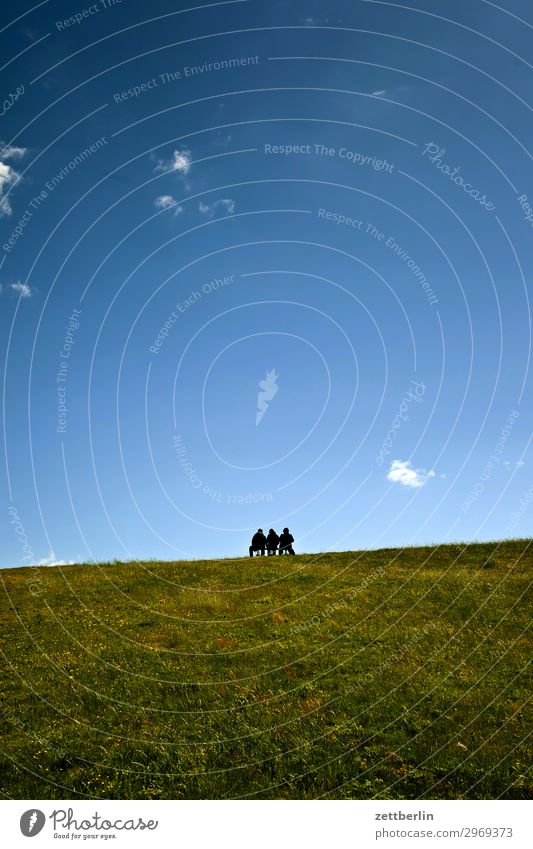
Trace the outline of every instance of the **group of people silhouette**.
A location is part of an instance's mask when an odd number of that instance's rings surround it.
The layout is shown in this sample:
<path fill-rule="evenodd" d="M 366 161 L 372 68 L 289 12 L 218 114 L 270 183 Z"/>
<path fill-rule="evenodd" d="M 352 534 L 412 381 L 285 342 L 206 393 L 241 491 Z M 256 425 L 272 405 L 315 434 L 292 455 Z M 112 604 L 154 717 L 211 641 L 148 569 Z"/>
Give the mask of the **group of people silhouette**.
<path fill-rule="evenodd" d="M 293 548 L 294 538 L 290 533 L 288 528 L 284 528 L 282 534 L 278 535 L 272 527 L 266 537 L 262 529 L 260 529 L 253 535 L 249 551 L 250 558 L 254 556 L 254 553 L 259 554 L 264 556 L 266 550 L 268 555 L 285 554 L 296 555 Z"/>

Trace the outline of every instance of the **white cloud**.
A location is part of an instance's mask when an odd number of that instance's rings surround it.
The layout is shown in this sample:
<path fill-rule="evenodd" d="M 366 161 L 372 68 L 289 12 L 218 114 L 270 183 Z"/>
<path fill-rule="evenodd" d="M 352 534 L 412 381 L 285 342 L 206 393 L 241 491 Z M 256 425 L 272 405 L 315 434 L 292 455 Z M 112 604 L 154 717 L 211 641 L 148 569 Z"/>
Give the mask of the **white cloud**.
<path fill-rule="evenodd" d="M 19 281 L 14 283 L 9 284 L 9 288 L 19 294 L 21 298 L 28 298 L 32 296 L 33 292 L 31 288 L 28 284 L 24 282 Z"/>
<path fill-rule="evenodd" d="M 508 461 L 504 461 L 504 465 L 507 470 L 513 470 L 521 467 L 525 465 L 524 461 L 519 460 L 514 462 Z"/>
<path fill-rule="evenodd" d="M 17 172 L 4 162 L 0 161 L 0 216 L 7 217 L 13 213 L 9 196 L 6 196 L 9 189 L 19 180 L 19 175 Z"/>
<path fill-rule="evenodd" d="M 379 97 L 383 96 L 388 92 L 384 89 L 382 90 L 378 90 L 371 93 L 373 97 Z"/>
<path fill-rule="evenodd" d="M 169 207 L 174 205 L 175 199 L 170 195 L 162 195 L 154 198 L 154 207 L 161 209 L 165 209 Z"/>
<path fill-rule="evenodd" d="M 20 147 L 9 145 L 5 145 L 7 146 L 3 146 L 0 154 L 0 158 L 4 160 L 9 159 L 19 159 L 23 157 L 27 151 L 27 148 Z M 3 145 L 3 142 L 0 142 L 0 145 Z"/>
<path fill-rule="evenodd" d="M 232 133 L 225 133 L 222 131 L 218 131 L 216 134 L 216 138 L 215 140 L 216 144 L 222 147 L 226 147 L 230 145 L 232 141 Z"/>
<path fill-rule="evenodd" d="M 9 217 L 12 213 L 11 199 L 8 193 L 13 186 L 21 179 L 19 173 L 6 162 L 10 159 L 19 159 L 26 153 L 26 149 L 9 145 L 6 146 L 0 141 L 0 217 Z"/>
<path fill-rule="evenodd" d="M 36 566 L 55 566 L 74 565 L 74 561 L 57 560 L 55 553 L 51 550 L 48 557 L 37 561 Z"/>
<path fill-rule="evenodd" d="M 220 199 L 211 204 L 206 204 L 201 201 L 199 203 L 198 208 L 201 213 L 211 218 L 219 208 L 225 209 L 227 215 L 232 215 L 235 210 L 235 200 L 228 198 Z"/>
<path fill-rule="evenodd" d="M 310 14 L 306 16 L 299 16 L 298 22 L 308 27 L 317 27 L 323 25 L 328 25 L 332 19 L 328 16 L 321 15 L 319 13 L 324 11 L 324 9 L 317 8 L 316 10 L 317 14 Z M 341 23 L 340 17 L 336 22 Z"/>
<path fill-rule="evenodd" d="M 26 283 L 21 281 L 17 281 L 9 284 L 4 285 L 0 284 L 0 294 L 6 293 L 10 290 L 16 293 L 23 298 L 27 298 L 31 297 L 34 293 L 30 286 Z"/>
<path fill-rule="evenodd" d="M 155 170 L 167 173 L 176 172 L 185 175 L 189 172 L 191 165 L 191 152 L 185 148 L 181 150 L 174 150 L 170 160 L 159 160 Z"/>
<path fill-rule="evenodd" d="M 37 33 L 33 30 L 27 27 L 23 27 L 21 30 L 22 34 L 27 38 L 32 41 L 35 41 L 37 38 Z"/>
<path fill-rule="evenodd" d="M 406 461 L 394 460 L 391 464 L 387 477 L 392 482 L 399 483 L 406 487 L 418 488 L 422 487 L 427 483 L 429 479 L 435 477 L 435 473 L 433 470 L 413 469 L 410 461 Z"/>
<path fill-rule="evenodd" d="M 183 206 L 179 205 L 176 200 L 172 195 L 162 195 L 154 198 L 154 206 L 158 209 L 168 209 L 172 208 L 174 212 L 174 216 L 183 213 Z"/>

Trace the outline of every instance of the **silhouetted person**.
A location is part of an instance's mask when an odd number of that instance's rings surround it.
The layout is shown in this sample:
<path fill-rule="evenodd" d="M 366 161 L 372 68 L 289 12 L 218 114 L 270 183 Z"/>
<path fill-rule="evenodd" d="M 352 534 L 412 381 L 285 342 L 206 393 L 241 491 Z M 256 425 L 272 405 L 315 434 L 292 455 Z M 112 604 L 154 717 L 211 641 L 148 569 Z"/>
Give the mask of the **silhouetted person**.
<path fill-rule="evenodd" d="M 251 544 L 249 548 L 249 556 L 253 558 L 254 552 L 259 552 L 262 556 L 265 554 L 265 550 L 267 543 L 267 541 L 262 529 L 258 529 L 252 538 Z"/>
<path fill-rule="evenodd" d="M 268 555 L 275 555 L 277 550 L 280 538 L 273 528 L 271 528 L 267 536 L 266 541 Z"/>
<path fill-rule="evenodd" d="M 280 536 L 279 541 L 279 555 L 286 554 L 295 555 L 295 552 L 292 546 L 294 539 L 288 528 L 284 528 L 283 532 Z"/>

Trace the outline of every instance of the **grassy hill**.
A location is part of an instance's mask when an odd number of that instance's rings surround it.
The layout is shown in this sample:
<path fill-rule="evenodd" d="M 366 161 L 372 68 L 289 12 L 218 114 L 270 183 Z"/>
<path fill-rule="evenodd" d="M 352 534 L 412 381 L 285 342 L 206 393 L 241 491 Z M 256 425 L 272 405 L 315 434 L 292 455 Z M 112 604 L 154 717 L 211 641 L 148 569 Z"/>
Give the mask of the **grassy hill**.
<path fill-rule="evenodd" d="M 524 798 L 532 794 L 530 767 L 533 760 L 527 738 L 532 726 L 526 668 L 532 653 L 526 635 L 532 612 L 527 596 L 533 559 L 531 539 L 493 543 L 284 557 L 172 563 L 125 563 L 0 570 L 2 645 L 0 790 L 12 798 L 446 798 Z"/>

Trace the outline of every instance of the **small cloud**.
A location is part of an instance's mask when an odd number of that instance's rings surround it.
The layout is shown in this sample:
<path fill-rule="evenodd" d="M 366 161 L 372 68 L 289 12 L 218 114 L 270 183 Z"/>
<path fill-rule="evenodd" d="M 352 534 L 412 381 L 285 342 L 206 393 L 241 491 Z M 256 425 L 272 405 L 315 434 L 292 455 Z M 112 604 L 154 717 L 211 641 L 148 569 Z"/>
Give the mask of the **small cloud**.
<path fill-rule="evenodd" d="M 371 93 L 372 96 L 376 97 L 380 97 L 384 96 L 387 92 L 387 90 L 383 89 L 384 90 L 379 90 L 372 92 Z"/>
<path fill-rule="evenodd" d="M 232 199 L 222 199 L 221 201 L 217 202 L 216 206 L 219 205 L 225 207 L 228 215 L 234 214 L 235 210 L 235 201 Z"/>
<path fill-rule="evenodd" d="M 392 482 L 399 483 L 404 486 L 415 488 L 420 488 L 424 486 L 430 478 L 435 477 L 435 472 L 432 470 L 414 469 L 409 461 L 394 460 L 391 464 L 391 466 L 387 475 L 387 479 Z"/>
<path fill-rule="evenodd" d="M 524 461 L 520 460 L 518 461 L 505 461 L 504 463 L 504 467 L 508 470 L 514 470 L 521 467 L 525 465 Z"/>
<path fill-rule="evenodd" d="M 302 16 L 299 17 L 299 23 L 307 27 L 316 27 L 329 24 L 330 20 L 329 16 L 324 17 L 323 15 L 319 16 L 310 14 L 312 15 Z M 338 22 L 340 23 L 340 18 Z"/>
<path fill-rule="evenodd" d="M 221 131 L 217 133 L 216 141 L 216 145 L 217 144 L 223 147 L 226 147 L 230 145 L 232 141 L 232 137 L 231 133 L 224 134 Z"/>
<path fill-rule="evenodd" d="M 166 173 L 174 173 L 176 172 L 183 175 L 187 175 L 191 166 L 191 152 L 187 149 L 184 148 L 180 150 L 174 150 L 170 160 L 159 160 L 155 170 Z"/>
<path fill-rule="evenodd" d="M 29 28 L 25 27 L 21 28 L 21 33 L 27 38 L 32 41 L 35 41 L 37 38 L 37 33 Z"/>
<path fill-rule="evenodd" d="M 173 209 L 175 215 L 179 215 L 184 211 L 182 206 L 178 204 L 175 198 L 171 195 L 162 195 L 154 198 L 154 205 L 156 208 L 161 210 L 166 209 Z"/>
<path fill-rule="evenodd" d="M 9 159 L 20 159 L 26 154 L 27 148 L 20 147 L 9 145 L 4 145 L 0 153 L 0 159 L 6 160 Z M 2 146 L 4 142 L 0 142 L 0 146 Z"/>
<path fill-rule="evenodd" d="M 214 215 L 217 209 L 223 209 L 226 211 L 226 215 L 233 215 L 236 207 L 234 199 L 225 198 L 224 199 L 220 199 L 211 204 L 206 204 L 201 201 L 199 203 L 198 208 L 201 214 L 205 215 L 210 218 Z"/>
<path fill-rule="evenodd" d="M 170 207 L 174 205 L 175 199 L 170 195 L 162 195 L 154 198 L 154 207 L 161 209 L 165 209 Z"/>
<path fill-rule="evenodd" d="M 0 141 L 0 217 L 9 217 L 12 213 L 11 199 L 8 194 L 12 188 L 21 178 L 20 174 L 6 161 L 10 160 L 20 160 L 28 150 L 26 148 L 18 147 L 11 145 L 6 145 Z"/>
<path fill-rule="evenodd" d="M 0 155 L 0 217 L 9 217 L 12 213 L 11 199 L 8 194 L 21 178 L 20 174 L 4 160 L 10 158 L 15 158 L 14 150 L 24 150 L 17 148 L 4 148 L 4 150 Z"/>
<path fill-rule="evenodd" d="M 30 286 L 26 283 L 20 281 L 9 284 L 8 288 L 18 293 L 21 298 L 29 298 L 32 296 L 33 292 Z"/>
<path fill-rule="evenodd" d="M 266 377 L 258 383 L 261 392 L 258 392 L 257 399 L 256 426 L 258 426 L 269 407 L 269 405 L 277 393 L 279 388 L 277 384 L 277 380 L 279 376 L 275 369 L 266 372 Z"/>
<path fill-rule="evenodd" d="M 70 561 L 60 560 L 56 559 L 55 553 L 51 550 L 48 557 L 37 561 L 36 566 L 55 566 L 74 565 L 74 561 Z"/>

